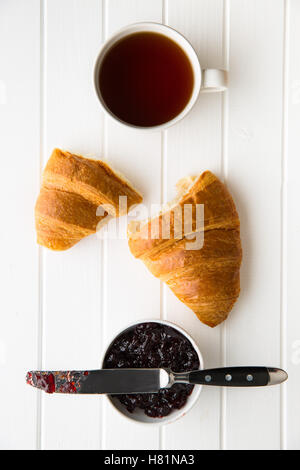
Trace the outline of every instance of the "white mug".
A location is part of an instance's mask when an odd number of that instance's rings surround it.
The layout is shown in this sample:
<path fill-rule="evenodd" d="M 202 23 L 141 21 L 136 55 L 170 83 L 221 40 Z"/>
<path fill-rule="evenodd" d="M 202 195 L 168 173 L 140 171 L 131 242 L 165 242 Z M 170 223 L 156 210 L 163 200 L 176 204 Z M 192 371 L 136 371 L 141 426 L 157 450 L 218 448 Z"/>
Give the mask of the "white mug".
<path fill-rule="evenodd" d="M 94 82 L 97 95 L 104 111 L 114 120 L 128 127 L 145 130 L 156 130 L 161 131 L 173 125 L 185 117 L 194 105 L 198 98 L 199 92 L 216 92 L 226 90 L 226 73 L 224 70 L 212 69 L 201 69 L 200 62 L 194 49 L 187 39 L 171 27 L 159 23 L 149 22 L 142 22 L 129 25 L 123 28 L 117 32 L 104 43 L 96 60 L 94 71 Z M 194 78 L 193 90 L 190 98 L 183 110 L 179 114 L 169 121 L 162 124 L 148 127 L 136 126 L 123 121 L 113 114 L 106 104 L 102 96 L 99 84 L 99 76 L 102 62 L 106 54 L 117 42 L 125 37 L 140 32 L 149 32 L 161 34 L 174 41 L 185 53 L 189 60 L 193 70 Z"/>

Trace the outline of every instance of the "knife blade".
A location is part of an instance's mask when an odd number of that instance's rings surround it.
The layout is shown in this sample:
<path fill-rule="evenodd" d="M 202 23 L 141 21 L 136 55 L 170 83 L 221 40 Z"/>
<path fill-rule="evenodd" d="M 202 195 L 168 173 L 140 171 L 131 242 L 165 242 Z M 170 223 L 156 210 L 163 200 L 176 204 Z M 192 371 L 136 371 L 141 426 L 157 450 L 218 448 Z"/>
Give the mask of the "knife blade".
<path fill-rule="evenodd" d="M 32 371 L 27 373 L 26 380 L 29 385 L 49 393 L 86 394 L 125 394 L 148 393 L 156 393 L 163 388 L 168 388 L 177 383 L 194 384 L 216 386 L 245 387 L 254 387 L 281 384 L 289 377 L 283 369 L 252 366 L 248 367 L 231 367 L 201 370 L 178 373 L 165 369 L 105 369 L 86 371 Z"/>
<path fill-rule="evenodd" d="M 48 393 L 107 394 L 123 394 L 146 393 L 155 393 L 169 385 L 169 373 L 163 369 L 100 369 L 102 370 L 80 371 L 32 371 L 27 373 L 26 380 L 29 385 L 42 390 Z"/>

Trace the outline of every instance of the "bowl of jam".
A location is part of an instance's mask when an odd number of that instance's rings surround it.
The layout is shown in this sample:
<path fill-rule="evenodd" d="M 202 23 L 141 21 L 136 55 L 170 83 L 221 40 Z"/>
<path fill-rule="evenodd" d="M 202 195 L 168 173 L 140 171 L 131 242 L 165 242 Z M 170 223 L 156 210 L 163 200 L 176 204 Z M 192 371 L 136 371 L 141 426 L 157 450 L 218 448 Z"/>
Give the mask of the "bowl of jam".
<path fill-rule="evenodd" d="M 198 347 L 193 339 L 183 329 L 172 323 L 160 320 L 144 320 L 128 327 L 119 333 L 109 345 L 104 356 L 102 367 L 107 369 L 122 368 L 163 368 L 178 372 L 201 369 L 203 368 L 203 360 Z M 163 389 L 156 393 L 114 395 L 108 395 L 108 399 L 117 410 L 130 419 L 143 423 L 154 424 L 164 424 L 175 421 L 189 410 L 197 400 L 201 391 L 201 386 L 195 386 L 187 384 L 175 384 L 171 387 Z"/>

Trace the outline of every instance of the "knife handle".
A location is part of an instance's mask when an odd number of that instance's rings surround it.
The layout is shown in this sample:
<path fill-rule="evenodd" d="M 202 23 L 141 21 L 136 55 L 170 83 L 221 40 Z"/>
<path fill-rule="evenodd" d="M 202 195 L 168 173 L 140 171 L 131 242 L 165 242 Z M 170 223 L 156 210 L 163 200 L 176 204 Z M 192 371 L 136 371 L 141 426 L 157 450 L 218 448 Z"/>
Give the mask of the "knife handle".
<path fill-rule="evenodd" d="M 255 387 L 279 384 L 286 380 L 287 376 L 286 372 L 280 369 L 254 366 L 255 367 L 230 367 L 193 371 L 189 373 L 189 382 L 192 384 L 198 384 L 215 386 L 244 387 Z"/>

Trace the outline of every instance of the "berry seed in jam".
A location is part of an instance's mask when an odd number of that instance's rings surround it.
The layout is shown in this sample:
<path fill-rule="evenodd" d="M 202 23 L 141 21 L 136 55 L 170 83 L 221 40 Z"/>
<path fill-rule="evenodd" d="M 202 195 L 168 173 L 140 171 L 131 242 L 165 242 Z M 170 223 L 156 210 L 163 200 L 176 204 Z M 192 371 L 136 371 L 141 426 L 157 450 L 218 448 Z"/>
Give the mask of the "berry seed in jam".
<path fill-rule="evenodd" d="M 148 322 L 139 324 L 119 335 L 110 347 L 105 356 L 103 368 L 109 369 L 118 368 L 168 368 L 175 372 L 182 372 L 199 369 L 200 364 L 197 353 L 188 339 L 175 329 L 169 326 L 154 322 Z M 147 416 L 154 418 L 159 418 L 169 415 L 173 410 L 182 408 L 185 404 L 193 389 L 193 385 L 179 384 L 174 384 L 170 389 L 162 389 L 157 393 L 144 394 L 122 395 L 116 396 L 119 400 L 127 409 L 132 414 L 136 408 L 142 409 Z"/>

